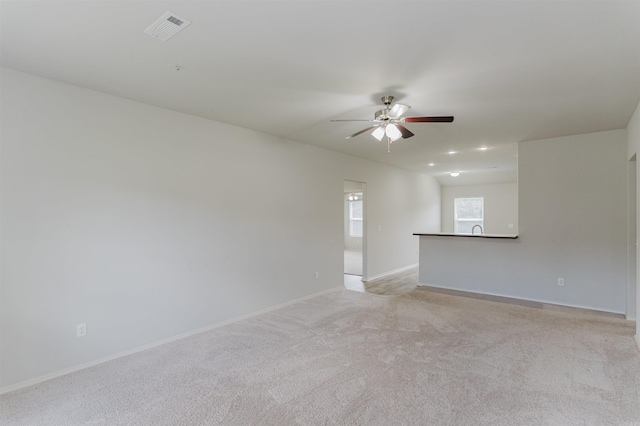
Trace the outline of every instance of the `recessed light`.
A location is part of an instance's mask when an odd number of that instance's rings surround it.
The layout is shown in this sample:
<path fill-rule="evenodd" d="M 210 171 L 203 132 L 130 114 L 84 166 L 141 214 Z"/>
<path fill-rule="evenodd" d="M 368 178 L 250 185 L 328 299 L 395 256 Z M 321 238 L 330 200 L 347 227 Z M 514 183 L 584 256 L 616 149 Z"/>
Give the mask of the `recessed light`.
<path fill-rule="evenodd" d="M 435 163 L 429 163 L 428 166 L 431 167 L 435 166 Z"/>
<path fill-rule="evenodd" d="M 448 154 L 452 155 L 458 153 L 455 151 L 449 151 Z"/>
<path fill-rule="evenodd" d="M 484 151 L 488 150 L 488 147 L 484 146 L 482 147 L 480 147 L 479 150 Z"/>
<path fill-rule="evenodd" d="M 452 172 L 451 171 L 450 176 L 455 177 L 459 176 L 460 174 L 460 172 Z"/>

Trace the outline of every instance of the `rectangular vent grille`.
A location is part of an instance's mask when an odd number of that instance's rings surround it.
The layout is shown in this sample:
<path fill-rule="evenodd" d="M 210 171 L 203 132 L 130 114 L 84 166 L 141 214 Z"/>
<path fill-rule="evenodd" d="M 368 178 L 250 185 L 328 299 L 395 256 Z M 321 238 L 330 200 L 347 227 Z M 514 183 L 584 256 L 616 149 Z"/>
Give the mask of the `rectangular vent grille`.
<path fill-rule="evenodd" d="M 170 12 L 166 12 L 163 16 L 147 28 L 144 32 L 154 37 L 163 41 L 167 41 L 192 23 L 191 22 Z"/>

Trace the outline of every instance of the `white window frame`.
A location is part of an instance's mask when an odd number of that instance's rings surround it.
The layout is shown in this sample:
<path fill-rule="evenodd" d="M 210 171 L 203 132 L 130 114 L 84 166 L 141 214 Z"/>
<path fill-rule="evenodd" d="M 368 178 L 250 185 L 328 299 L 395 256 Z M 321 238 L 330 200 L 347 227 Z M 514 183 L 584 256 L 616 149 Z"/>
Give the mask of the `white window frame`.
<path fill-rule="evenodd" d="M 470 234 L 473 232 L 459 232 L 459 222 L 480 222 L 481 227 L 484 233 L 484 197 L 455 197 L 454 200 L 454 232 L 462 234 Z M 480 199 L 482 208 L 482 218 L 472 218 L 458 217 L 457 204 L 457 199 Z"/>

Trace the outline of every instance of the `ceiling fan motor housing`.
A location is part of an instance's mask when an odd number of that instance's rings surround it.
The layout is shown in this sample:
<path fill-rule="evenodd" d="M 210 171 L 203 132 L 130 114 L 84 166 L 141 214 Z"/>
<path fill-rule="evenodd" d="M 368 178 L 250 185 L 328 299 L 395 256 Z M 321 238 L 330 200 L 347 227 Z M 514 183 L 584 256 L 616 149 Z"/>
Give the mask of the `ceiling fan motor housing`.
<path fill-rule="evenodd" d="M 374 114 L 374 119 L 378 121 L 382 121 L 389 120 L 389 118 L 387 115 L 387 114 L 389 110 L 387 109 L 382 109 L 384 110 L 380 110 L 376 111 L 375 116 Z"/>

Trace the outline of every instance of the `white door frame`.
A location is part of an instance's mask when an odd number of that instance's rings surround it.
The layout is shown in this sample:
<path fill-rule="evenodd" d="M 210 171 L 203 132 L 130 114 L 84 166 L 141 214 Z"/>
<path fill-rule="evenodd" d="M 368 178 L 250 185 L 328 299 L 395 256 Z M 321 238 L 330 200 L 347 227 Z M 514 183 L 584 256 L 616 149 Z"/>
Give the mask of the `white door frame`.
<path fill-rule="evenodd" d="M 628 239 L 627 243 L 628 255 L 627 262 L 628 266 L 627 271 L 627 281 L 626 306 L 625 315 L 627 319 L 632 320 L 637 318 L 636 306 L 637 278 L 637 270 L 638 266 L 637 257 L 638 246 L 637 239 L 637 187 L 636 154 L 628 161 Z"/>

